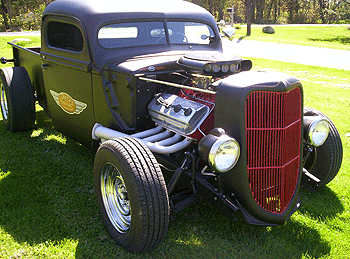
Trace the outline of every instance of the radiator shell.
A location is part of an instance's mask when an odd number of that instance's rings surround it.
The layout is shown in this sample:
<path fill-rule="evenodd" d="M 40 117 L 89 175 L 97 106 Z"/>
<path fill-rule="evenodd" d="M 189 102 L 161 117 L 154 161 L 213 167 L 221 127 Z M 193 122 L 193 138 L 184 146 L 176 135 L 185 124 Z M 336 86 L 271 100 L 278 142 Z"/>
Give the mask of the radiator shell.
<path fill-rule="evenodd" d="M 302 150 L 302 144 L 303 92 L 301 83 L 295 78 L 281 73 L 250 71 L 234 75 L 217 82 L 217 87 L 215 115 L 215 127 L 220 127 L 237 140 L 241 147 L 241 156 L 236 166 L 230 171 L 220 176 L 227 192 L 236 198 L 248 223 L 266 225 L 282 224 L 286 221 L 299 205 L 299 192 L 302 168 L 301 164 Z M 279 103 L 274 109 L 263 109 L 264 103 L 257 103 L 250 107 L 250 99 L 256 99 L 255 95 L 263 95 L 273 99 L 277 96 L 289 97 L 295 95 L 288 102 L 297 102 L 296 104 L 290 103 L 285 106 Z M 268 183 L 279 173 L 272 173 L 277 170 L 289 170 L 288 179 L 278 179 L 277 183 L 283 183 L 283 187 L 279 186 L 278 202 L 274 197 L 278 197 L 270 192 L 272 187 L 277 185 Z M 282 146 L 275 146 L 276 136 L 287 131 L 287 137 L 281 142 Z M 297 118 L 297 122 L 285 121 L 283 117 L 290 117 Z M 270 142 L 268 138 L 271 130 L 275 136 Z M 256 109 L 256 118 L 250 113 L 252 109 Z M 261 143 L 269 144 L 265 149 L 261 149 Z M 270 194 L 262 194 L 264 190 Z M 261 142 L 261 137 L 266 139 Z M 295 113 L 290 116 L 289 112 Z M 285 176 L 280 172 L 281 177 Z M 283 106 L 283 110 L 278 110 Z M 273 119 L 263 119 L 269 117 Z M 264 150 L 264 155 L 261 150 Z"/>
<path fill-rule="evenodd" d="M 246 110 L 246 121 L 247 173 L 253 197 L 260 207 L 270 212 L 277 213 L 283 213 L 286 209 L 293 197 L 298 178 L 298 171 L 300 162 L 301 126 L 301 119 L 300 115 L 301 109 L 301 95 L 300 88 L 295 88 L 287 92 L 271 92 L 259 91 L 253 92 L 247 97 Z"/>

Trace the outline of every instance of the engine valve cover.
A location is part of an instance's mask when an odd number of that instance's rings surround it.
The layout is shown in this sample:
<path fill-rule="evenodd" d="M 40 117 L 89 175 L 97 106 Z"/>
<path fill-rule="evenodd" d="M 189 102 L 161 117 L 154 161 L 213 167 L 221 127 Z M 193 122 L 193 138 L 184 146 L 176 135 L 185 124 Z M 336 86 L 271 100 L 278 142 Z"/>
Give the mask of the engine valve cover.
<path fill-rule="evenodd" d="M 196 131 L 209 114 L 210 110 L 208 106 L 186 99 L 180 97 L 176 95 L 167 93 L 162 93 L 155 96 L 148 106 L 149 113 L 153 121 L 157 124 L 174 132 L 184 136 L 187 136 L 191 134 Z"/>

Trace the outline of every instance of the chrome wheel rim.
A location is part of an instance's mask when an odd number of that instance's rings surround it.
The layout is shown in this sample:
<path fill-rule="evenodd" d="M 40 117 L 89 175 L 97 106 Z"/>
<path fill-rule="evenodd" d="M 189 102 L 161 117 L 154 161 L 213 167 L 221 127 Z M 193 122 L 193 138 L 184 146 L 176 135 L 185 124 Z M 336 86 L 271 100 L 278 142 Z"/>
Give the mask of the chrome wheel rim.
<path fill-rule="evenodd" d="M 6 120 L 8 119 L 8 107 L 7 98 L 4 85 L 3 83 L 0 83 L 1 85 L 1 94 L 0 98 L 1 102 L 1 108 L 3 119 Z"/>
<path fill-rule="evenodd" d="M 108 217 L 111 223 L 118 232 L 123 234 L 127 232 L 130 227 L 131 223 L 131 213 L 130 202 L 128 197 L 127 190 L 125 183 L 118 169 L 113 165 L 107 162 L 102 169 L 100 178 L 101 186 L 101 193 L 104 206 Z"/>

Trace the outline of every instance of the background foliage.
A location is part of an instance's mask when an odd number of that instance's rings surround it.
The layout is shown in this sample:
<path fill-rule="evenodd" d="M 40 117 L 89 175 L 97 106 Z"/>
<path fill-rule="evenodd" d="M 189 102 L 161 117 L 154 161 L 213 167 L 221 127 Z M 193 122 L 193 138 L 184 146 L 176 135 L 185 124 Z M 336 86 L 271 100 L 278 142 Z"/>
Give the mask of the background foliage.
<path fill-rule="evenodd" d="M 233 19 L 235 23 L 277 23 L 281 24 L 288 23 L 350 23 L 350 0 L 187 0 L 202 6 L 208 10 L 219 20 L 231 21 L 231 17 L 229 12 L 227 12 L 227 8 L 233 8 L 234 12 Z M 40 28 L 41 15 L 46 5 L 55 0 L 1 0 L 0 31 L 11 30 L 9 31 L 32 30 L 36 30 Z"/>
<path fill-rule="evenodd" d="M 3 31 L 8 30 L 12 31 L 31 30 L 39 30 L 41 23 L 41 16 L 44 9 L 46 5 L 54 0 L 1 0 L 1 16 L 0 23 L 1 21 L 0 30 Z"/>
<path fill-rule="evenodd" d="M 233 7 L 234 11 L 234 21 L 237 23 L 247 22 L 248 16 L 247 12 L 250 14 L 251 22 L 260 24 L 263 23 L 331 23 L 348 23 L 350 20 L 350 0 L 191 0 L 191 1 L 204 7 L 207 9 L 220 20 L 225 18 L 226 21 L 230 18 L 227 9 Z M 250 8 L 249 12 L 246 11 Z"/>

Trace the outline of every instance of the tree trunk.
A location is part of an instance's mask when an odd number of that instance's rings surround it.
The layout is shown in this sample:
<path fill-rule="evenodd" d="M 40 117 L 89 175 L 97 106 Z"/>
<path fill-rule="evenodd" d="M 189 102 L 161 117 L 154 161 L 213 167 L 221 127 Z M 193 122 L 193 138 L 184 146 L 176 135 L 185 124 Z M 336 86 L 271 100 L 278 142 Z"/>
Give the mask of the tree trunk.
<path fill-rule="evenodd" d="M 255 22 L 260 24 L 263 23 L 263 13 L 265 5 L 265 1 L 263 0 L 259 0 L 255 1 L 256 3 L 256 17 Z"/>
<path fill-rule="evenodd" d="M 246 3 L 246 17 L 247 27 L 247 31 L 246 36 L 250 36 L 251 35 L 251 31 L 252 15 L 252 0 L 247 0 Z"/>
<path fill-rule="evenodd" d="M 223 20 L 224 18 L 224 17 L 225 1 L 223 0 L 219 0 L 221 1 L 218 1 L 215 5 L 216 8 L 214 9 L 216 9 L 218 21 Z"/>
<path fill-rule="evenodd" d="M 325 11 L 326 6 L 323 0 L 319 0 L 320 12 L 320 17 L 322 21 L 323 24 L 327 23 L 326 22 L 325 15 L 324 9 Z"/>
<path fill-rule="evenodd" d="M 4 0 L 1 0 L 1 10 L 4 22 L 5 30 L 8 30 L 10 28 L 9 25 L 7 15 L 7 8 Z"/>
<path fill-rule="evenodd" d="M 209 11 L 212 15 L 216 15 L 214 13 L 214 5 L 213 1 L 210 1 L 208 0 L 209 10 Z"/>
<path fill-rule="evenodd" d="M 269 22 L 270 22 L 271 19 L 272 21 L 271 14 L 272 10 L 274 6 L 275 1 L 273 0 L 271 0 L 269 4 L 268 5 L 266 13 L 266 21 Z"/>
<path fill-rule="evenodd" d="M 298 0 L 290 0 L 288 3 L 289 19 L 289 23 L 294 23 L 295 21 L 294 22 L 294 17 L 296 9 L 296 1 Z"/>
<path fill-rule="evenodd" d="M 250 4 L 250 15 L 251 23 L 255 23 L 256 14 L 255 9 L 256 11 L 256 0 L 249 0 Z"/>
<path fill-rule="evenodd" d="M 274 0 L 274 20 L 276 23 L 278 18 L 279 12 L 279 4 L 277 0 Z"/>

